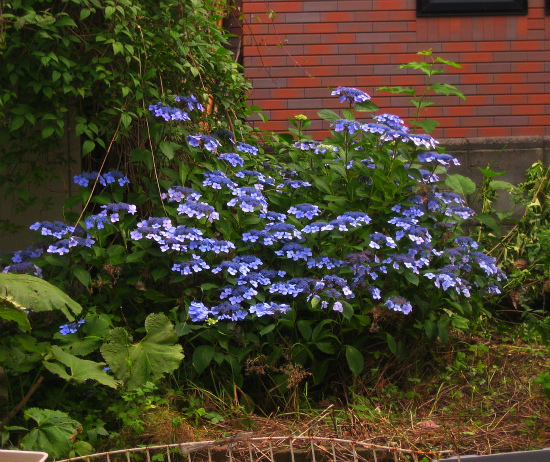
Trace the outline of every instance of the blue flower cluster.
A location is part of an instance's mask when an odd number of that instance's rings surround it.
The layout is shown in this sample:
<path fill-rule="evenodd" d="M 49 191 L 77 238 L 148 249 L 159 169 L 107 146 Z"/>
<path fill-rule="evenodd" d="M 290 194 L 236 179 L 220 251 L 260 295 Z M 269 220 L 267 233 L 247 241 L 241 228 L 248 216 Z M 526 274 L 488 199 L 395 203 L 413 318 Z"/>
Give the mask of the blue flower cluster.
<path fill-rule="evenodd" d="M 338 86 L 337 89 L 331 92 L 331 96 L 339 96 L 340 103 L 347 101 L 352 106 L 357 103 L 361 103 L 370 100 L 371 98 L 368 94 L 360 90 L 354 88 L 346 87 L 342 87 Z"/>
<path fill-rule="evenodd" d="M 174 101 L 178 102 L 182 102 L 186 104 L 190 112 L 196 109 L 196 110 L 200 111 L 204 111 L 204 107 L 202 105 L 194 95 L 189 95 L 191 96 L 176 96 L 174 97 Z"/>
<path fill-rule="evenodd" d="M 161 101 L 157 103 L 149 106 L 149 110 L 154 116 L 159 117 L 167 121 L 187 121 L 191 120 L 187 112 L 181 110 L 181 109 L 162 104 Z"/>
<path fill-rule="evenodd" d="M 72 334 L 77 333 L 78 329 L 85 321 L 86 320 L 82 319 L 81 320 L 67 324 L 60 326 L 60 333 L 63 335 Z"/>
<path fill-rule="evenodd" d="M 115 182 L 121 186 L 123 186 L 130 183 L 128 178 L 123 173 L 116 171 L 111 171 L 100 175 L 98 172 L 85 172 L 79 175 L 74 176 L 74 182 L 79 185 L 84 187 L 88 187 L 89 183 L 92 182 L 98 181 L 102 186 L 106 186 Z"/>

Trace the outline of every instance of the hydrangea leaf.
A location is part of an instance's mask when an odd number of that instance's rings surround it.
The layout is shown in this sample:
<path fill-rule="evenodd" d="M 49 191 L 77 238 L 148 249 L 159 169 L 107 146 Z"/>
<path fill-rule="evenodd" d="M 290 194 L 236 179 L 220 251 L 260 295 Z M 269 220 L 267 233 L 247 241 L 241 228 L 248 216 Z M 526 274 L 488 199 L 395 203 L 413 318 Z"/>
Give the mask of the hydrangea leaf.
<path fill-rule="evenodd" d="M 345 352 L 348 365 L 352 371 L 355 375 L 359 375 L 364 368 L 364 360 L 363 356 L 358 349 L 350 345 L 345 345 Z"/>
<path fill-rule="evenodd" d="M 53 345 L 51 350 L 55 357 L 63 366 L 57 363 L 51 363 L 44 361 L 43 365 L 52 372 L 59 375 L 66 380 L 74 380 L 80 383 L 90 379 L 95 380 L 102 384 L 113 388 L 117 388 L 117 382 L 110 376 L 103 371 L 104 363 L 95 363 L 97 362 L 82 359 L 63 351 L 60 347 Z M 70 368 L 70 374 L 67 373 L 65 367 Z"/>
<path fill-rule="evenodd" d="M 35 312 L 61 310 L 70 321 L 74 321 L 74 315 L 78 315 L 82 311 L 82 307 L 61 290 L 49 283 L 37 277 L 23 274 L 0 273 L 0 306 L 17 309 L 22 311 L 27 310 L 31 310 Z"/>
<path fill-rule="evenodd" d="M 444 183 L 451 188 L 456 192 L 460 194 L 465 195 L 471 194 L 475 191 L 476 187 L 475 183 L 469 178 L 458 174 L 454 174 L 452 175 L 448 175 Z"/>
<path fill-rule="evenodd" d="M 25 419 L 32 419 L 36 421 L 38 426 L 30 431 L 20 442 L 22 448 L 26 450 L 40 450 L 48 453 L 51 458 L 59 458 L 65 455 L 70 451 L 72 443 L 72 436 L 76 434 L 80 423 L 70 418 L 66 413 L 54 410 L 34 408 L 30 408 L 24 412 Z"/>
<path fill-rule="evenodd" d="M 0 318 L 9 321 L 14 321 L 18 324 L 21 329 L 25 331 L 29 331 L 31 327 L 27 317 L 27 314 L 23 311 L 11 307 L 5 306 L 0 305 Z"/>
<path fill-rule="evenodd" d="M 181 345 L 176 344 L 178 338 L 174 326 L 164 314 L 158 313 L 149 315 L 145 321 L 145 329 L 147 334 L 140 342 L 132 343 L 132 337 L 122 328 L 116 328 L 107 333 L 105 341 L 100 350 L 107 363 L 115 375 L 120 379 L 124 381 L 129 389 L 134 389 L 149 381 L 156 381 L 166 373 L 174 371 L 180 364 L 183 358 Z"/>

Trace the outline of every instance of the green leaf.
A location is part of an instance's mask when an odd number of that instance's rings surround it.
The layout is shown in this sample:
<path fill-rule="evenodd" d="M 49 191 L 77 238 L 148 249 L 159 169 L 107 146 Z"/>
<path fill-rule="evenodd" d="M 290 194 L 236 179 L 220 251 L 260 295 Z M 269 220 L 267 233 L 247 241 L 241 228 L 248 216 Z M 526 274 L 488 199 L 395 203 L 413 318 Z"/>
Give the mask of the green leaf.
<path fill-rule="evenodd" d="M 194 350 L 192 358 L 193 365 L 197 371 L 200 376 L 208 366 L 214 357 L 216 352 L 215 348 L 211 345 L 201 345 Z"/>
<path fill-rule="evenodd" d="M 395 339 L 391 334 L 387 333 L 386 335 L 386 339 L 388 344 L 388 346 L 391 352 L 395 355 L 397 351 L 397 345 Z"/>
<path fill-rule="evenodd" d="M 510 190 L 514 188 L 514 185 L 508 182 L 504 181 L 496 180 L 492 180 L 489 184 L 489 188 L 495 190 Z"/>
<path fill-rule="evenodd" d="M 425 132 L 429 134 L 432 133 L 435 128 L 441 124 L 438 121 L 430 119 L 426 119 L 421 121 L 413 120 L 409 120 L 412 125 L 421 127 Z"/>
<path fill-rule="evenodd" d="M 482 173 L 485 178 L 490 178 L 498 176 L 501 176 L 506 174 L 506 172 L 498 172 L 494 171 L 489 168 L 484 169 L 479 167 L 478 166 L 478 170 Z"/>
<path fill-rule="evenodd" d="M 167 317 L 163 313 L 149 314 L 145 321 L 145 329 L 147 334 L 139 343 L 132 343 L 132 338 L 124 328 L 116 328 L 109 331 L 105 337 L 105 341 L 100 350 L 107 363 L 117 378 L 125 381 L 128 388 L 134 390 L 148 381 L 155 381 L 159 379 L 166 373 L 174 371 L 180 364 L 183 358 L 181 345 L 177 344 L 178 338 L 174 327 Z"/>
<path fill-rule="evenodd" d="M 459 97 L 464 100 L 466 100 L 466 98 L 462 92 L 461 92 L 455 87 L 453 85 L 440 83 L 435 83 L 433 84 L 432 84 L 431 88 L 434 92 L 446 95 L 454 95 Z"/>
<path fill-rule="evenodd" d="M 323 109 L 323 110 L 318 111 L 318 115 L 324 120 L 331 122 L 333 122 L 341 118 L 338 114 L 331 110 L 327 109 Z"/>
<path fill-rule="evenodd" d="M 448 175 L 445 181 L 445 184 L 458 194 L 466 195 L 471 194 L 475 192 L 476 186 L 474 182 L 470 178 L 463 176 L 459 174 L 454 174 L 452 175 Z"/>
<path fill-rule="evenodd" d="M 90 153 L 95 147 L 95 143 L 91 140 L 85 140 L 82 147 L 82 155 L 85 156 L 85 155 Z"/>
<path fill-rule="evenodd" d="M 350 345 L 346 345 L 345 348 L 346 357 L 348 365 L 352 371 L 355 375 L 359 375 L 364 368 L 364 359 L 362 354 L 354 347 Z"/>
<path fill-rule="evenodd" d="M 55 22 L 55 26 L 67 26 L 76 27 L 76 23 L 67 15 L 65 15 L 61 17 Z"/>
<path fill-rule="evenodd" d="M 90 379 L 95 380 L 102 384 L 113 388 L 117 388 L 117 382 L 102 370 L 106 363 L 97 363 L 93 361 L 82 359 L 65 352 L 58 346 L 52 344 L 51 349 L 54 356 L 63 366 L 57 363 L 43 362 L 44 367 L 54 373 L 59 375 L 66 380 L 74 380 L 78 383 L 82 383 L 86 380 Z M 70 374 L 66 372 L 65 367 L 70 368 Z"/>
<path fill-rule="evenodd" d="M 74 315 L 80 314 L 82 310 L 81 306 L 58 288 L 40 278 L 28 275 L 7 273 L 0 273 L 0 306 L 5 306 L 20 310 L 30 310 L 37 312 L 59 310 L 63 312 L 69 321 L 74 321 Z"/>
<path fill-rule="evenodd" d="M 307 341 L 309 341 L 311 337 L 312 331 L 311 327 L 308 323 L 308 322 L 304 320 L 301 320 L 297 322 L 297 326 L 303 338 Z"/>
<path fill-rule="evenodd" d="M 30 431 L 20 442 L 22 448 L 26 450 L 30 450 L 47 452 L 51 458 L 60 458 L 68 453 L 72 444 L 72 436 L 77 434 L 77 428 L 80 427 L 80 423 L 70 418 L 66 413 L 54 410 L 34 408 L 30 408 L 23 413 L 26 420 L 31 419 L 35 420 L 38 426 Z"/>
<path fill-rule="evenodd" d="M 72 271 L 75 276 L 84 286 L 89 287 L 89 286 L 91 282 L 91 276 L 89 272 L 83 268 L 75 266 Z"/>
<path fill-rule="evenodd" d="M 31 328 L 27 315 L 24 311 L 17 309 L 5 306 L 0 305 L 0 318 L 9 321 L 15 321 L 19 325 L 21 329 L 28 332 Z"/>
<path fill-rule="evenodd" d="M 395 86 L 392 87 L 385 86 L 377 88 L 377 91 L 387 91 L 396 94 L 401 94 L 416 95 L 416 90 L 414 90 L 411 86 L 407 87 Z"/>
<path fill-rule="evenodd" d="M 374 112 L 381 108 L 378 107 L 378 106 L 370 101 L 364 101 L 366 102 L 356 103 L 353 109 L 357 112 Z"/>

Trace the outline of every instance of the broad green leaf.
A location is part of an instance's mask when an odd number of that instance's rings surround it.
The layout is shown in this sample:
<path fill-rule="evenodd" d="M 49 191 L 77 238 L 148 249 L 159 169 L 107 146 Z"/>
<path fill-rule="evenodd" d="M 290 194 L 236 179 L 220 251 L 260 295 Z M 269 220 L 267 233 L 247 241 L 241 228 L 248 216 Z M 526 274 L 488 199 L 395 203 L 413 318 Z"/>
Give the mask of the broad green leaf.
<path fill-rule="evenodd" d="M 65 368 L 57 363 L 52 363 L 45 361 L 43 364 L 48 370 L 59 375 L 66 380 L 74 380 L 79 383 L 89 379 L 95 380 L 102 384 L 113 388 L 117 388 L 117 382 L 110 376 L 103 371 L 104 363 L 97 363 L 93 361 L 82 359 L 63 351 L 60 347 L 53 345 L 51 349 L 54 356 L 59 362 L 70 369 L 70 373 L 66 372 Z"/>
<path fill-rule="evenodd" d="M 338 114 L 331 110 L 327 109 L 323 109 L 323 110 L 318 111 L 318 115 L 324 120 L 331 122 L 333 122 L 341 118 Z"/>
<path fill-rule="evenodd" d="M 425 132 L 429 134 L 432 133 L 435 128 L 440 125 L 438 121 L 430 119 L 426 119 L 421 121 L 414 120 L 410 120 L 411 125 L 418 126 L 422 128 Z"/>
<path fill-rule="evenodd" d="M 357 112 L 374 112 L 381 108 L 378 107 L 378 106 L 370 101 L 367 101 L 355 104 L 354 109 Z"/>
<path fill-rule="evenodd" d="M 297 322 L 297 326 L 303 338 L 307 341 L 309 341 L 311 337 L 312 331 L 312 329 L 308 322 L 304 320 L 301 320 Z"/>
<path fill-rule="evenodd" d="M 510 190 L 514 188 L 514 185 L 508 182 L 504 181 L 496 180 L 494 180 L 489 183 L 489 188 L 495 190 Z"/>
<path fill-rule="evenodd" d="M 82 310 L 81 306 L 62 291 L 51 284 L 37 277 L 28 275 L 7 273 L 0 273 L 0 306 L 9 307 L 24 311 L 25 310 L 31 310 L 37 312 L 59 310 L 63 312 L 69 321 L 74 321 L 74 316 L 80 314 Z"/>
<path fill-rule="evenodd" d="M 377 91 L 387 91 L 396 94 L 403 94 L 416 95 L 416 90 L 414 90 L 411 86 L 407 87 L 395 86 L 392 87 L 385 86 L 377 88 Z"/>
<path fill-rule="evenodd" d="M 387 333 L 386 336 L 388 346 L 391 352 L 395 355 L 397 350 L 397 345 L 395 339 L 391 334 Z"/>
<path fill-rule="evenodd" d="M 132 338 L 124 328 L 116 328 L 109 331 L 105 337 L 105 341 L 100 350 L 102 354 L 115 376 L 124 381 L 129 389 L 135 389 L 149 381 L 155 381 L 159 379 L 166 373 L 174 371 L 180 364 L 183 358 L 181 345 L 177 345 L 178 337 L 174 327 L 167 317 L 163 313 L 149 314 L 145 321 L 145 329 L 147 334 L 139 343 L 132 343 Z"/>
<path fill-rule="evenodd" d="M 364 359 L 362 354 L 354 347 L 350 345 L 346 345 L 345 350 L 347 362 L 350 368 L 355 375 L 359 375 L 364 368 Z"/>
<path fill-rule="evenodd" d="M 197 371 L 200 376 L 205 369 L 206 369 L 214 357 L 216 352 L 215 348 L 211 345 L 201 345 L 195 349 L 193 353 L 192 358 L 193 365 Z"/>
<path fill-rule="evenodd" d="M 0 318 L 9 321 L 15 321 L 19 325 L 21 329 L 28 332 L 31 328 L 27 315 L 25 312 L 18 309 L 0 305 Z"/>
<path fill-rule="evenodd" d="M 73 268 L 73 273 L 75 276 L 84 286 L 89 287 L 89 286 L 91 282 L 91 276 L 89 272 L 83 268 L 74 266 L 76 267 Z"/>
<path fill-rule="evenodd" d="M 22 448 L 26 450 L 30 450 L 47 452 L 51 458 L 60 458 L 69 453 L 72 443 L 72 436 L 77 434 L 77 428 L 80 427 L 80 423 L 70 418 L 66 413 L 55 410 L 34 408 L 30 408 L 24 412 L 25 419 L 32 419 L 36 421 L 38 425 L 27 434 L 20 442 Z"/>
<path fill-rule="evenodd" d="M 506 172 L 498 172 L 494 171 L 489 168 L 486 168 L 486 169 L 478 167 L 478 170 L 482 173 L 485 178 L 491 178 L 497 176 L 501 176 L 506 174 Z"/>
<path fill-rule="evenodd" d="M 451 175 L 448 175 L 445 181 L 445 184 L 457 193 L 464 195 L 471 194 L 475 192 L 476 186 L 474 182 L 469 178 L 459 174 L 455 174 Z"/>

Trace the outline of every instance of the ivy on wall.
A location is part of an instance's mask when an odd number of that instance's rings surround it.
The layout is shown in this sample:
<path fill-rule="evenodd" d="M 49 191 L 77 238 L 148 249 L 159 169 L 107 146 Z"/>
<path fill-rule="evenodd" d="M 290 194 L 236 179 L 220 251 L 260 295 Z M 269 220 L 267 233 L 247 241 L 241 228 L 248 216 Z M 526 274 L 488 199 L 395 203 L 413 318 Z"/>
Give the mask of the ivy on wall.
<path fill-rule="evenodd" d="M 128 153 L 134 148 L 145 147 L 144 122 L 149 104 L 159 101 L 162 93 L 195 94 L 210 107 L 205 119 L 220 119 L 220 115 L 240 116 L 245 111 L 245 97 L 248 86 L 230 52 L 225 48 L 227 37 L 220 24 L 229 7 L 226 1 L 191 0 L 14 0 L 0 3 L 0 153 L 0 189 L 5 197 L 16 197 L 19 212 L 34 205 L 48 206 L 48 196 L 31 197 L 28 187 L 49 180 L 66 160 L 54 155 L 47 166 L 41 161 L 47 153 L 60 152 L 68 133 L 80 137 L 82 153 L 89 164 L 96 157 L 103 158 L 106 151 L 111 153 L 107 164 L 119 167 L 128 160 Z M 16 229 L 4 216 L 0 223 L 0 233 Z"/>

